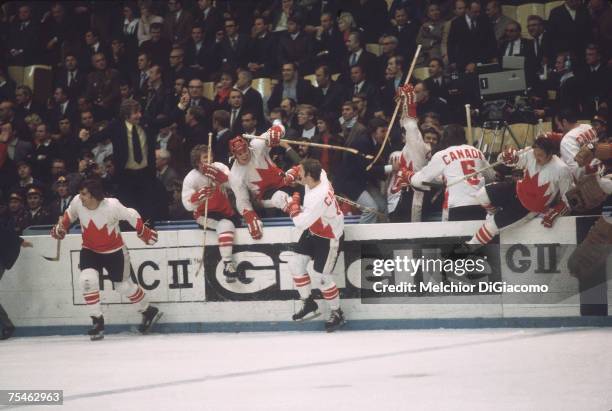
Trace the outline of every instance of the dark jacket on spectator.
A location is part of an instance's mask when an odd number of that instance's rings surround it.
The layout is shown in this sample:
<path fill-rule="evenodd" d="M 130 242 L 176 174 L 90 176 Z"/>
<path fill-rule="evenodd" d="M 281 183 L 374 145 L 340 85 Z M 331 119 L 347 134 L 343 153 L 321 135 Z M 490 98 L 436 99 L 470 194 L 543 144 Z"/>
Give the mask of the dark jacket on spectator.
<path fill-rule="evenodd" d="M 299 104 L 308 104 L 317 105 L 317 94 L 316 89 L 309 83 L 311 82 L 298 77 L 296 88 L 297 102 Z M 283 82 L 280 82 L 275 85 L 268 101 L 268 108 L 271 110 L 277 107 L 279 107 L 282 100 L 283 90 Z"/>

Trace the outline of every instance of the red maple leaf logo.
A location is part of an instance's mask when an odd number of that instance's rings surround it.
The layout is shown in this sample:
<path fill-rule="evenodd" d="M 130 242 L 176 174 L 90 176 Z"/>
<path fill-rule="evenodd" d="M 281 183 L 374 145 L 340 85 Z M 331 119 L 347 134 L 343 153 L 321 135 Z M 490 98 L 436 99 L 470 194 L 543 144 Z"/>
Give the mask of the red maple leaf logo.
<path fill-rule="evenodd" d="M 548 182 L 540 186 L 538 182 L 539 173 L 536 173 L 532 178 L 527 170 L 525 170 L 523 178 L 517 182 L 516 191 L 521 204 L 530 211 L 537 212 L 542 212 L 546 210 L 550 195 L 546 193 L 549 187 L 550 183 Z"/>
<path fill-rule="evenodd" d="M 107 224 L 98 229 L 91 219 L 87 227 L 82 227 L 83 247 L 94 251 L 103 252 L 114 250 L 123 247 L 123 242 L 121 236 L 117 231 L 112 231 L 110 235 Z"/>
<path fill-rule="evenodd" d="M 326 238 L 331 238 L 329 239 L 335 238 L 334 235 L 333 231 L 330 225 L 326 224 L 324 224 L 321 218 L 319 218 L 310 226 L 309 230 L 314 234 L 318 236 Z"/>
<path fill-rule="evenodd" d="M 259 190 L 257 197 L 261 199 L 265 192 L 271 189 L 275 188 L 279 188 L 283 186 L 283 171 L 274 164 L 270 162 L 270 160 L 266 159 L 266 163 L 268 164 L 268 168 L 260 169 L 256 168 L 257 172 L 261 178 L 261 180 L 252 183 L 257 186 Z"/>

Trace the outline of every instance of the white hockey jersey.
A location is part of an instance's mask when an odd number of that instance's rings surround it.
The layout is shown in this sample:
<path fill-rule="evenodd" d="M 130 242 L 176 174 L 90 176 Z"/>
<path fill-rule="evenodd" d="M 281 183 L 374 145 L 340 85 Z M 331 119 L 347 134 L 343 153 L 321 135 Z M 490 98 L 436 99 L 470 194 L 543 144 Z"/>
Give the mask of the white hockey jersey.
<path fill-rule="evenodd" d="M 125 207 L 115 198 L 105 198 L 100 202 L 98 207 L 94 210 L 87 209 L 82 203 L 80 199 L 80 195 L 76 195 L 65 212 L 62 219 L 62 224 L 67 227 L 79 218 L 82 232 L 83 247 L 99 253 L 112 253 L 122 248 L 124 244 L 119 227 L 119 222 L 124 220 L 134 227 L 136 227 L 141 217 L 135 209 Z"/>
<path fill-rule="evenodd" d="M 431 151 L 431 147 L 424 142 L 416 120 L 407 116 L 402 116 L 400 123 L 405 130 L 405 144 L 401 152 L 395 152 L 390 155 L 390 162 L 393 163 L 399 155 L 400 166 L 405 167 L 411 171 L 420 171 L 427 163 L 427 157 Z M 388 212 L 393 212 L 397 206 L 401 197 L 401 192 L 392 193 L 392 189 L 396 182 L 397 176 L 397 172 L 392 172 L 387 189 L 387 196 Z"/>
<path fill-rule="evenodd" d="M 325 238 L 334 239 L 338 239 L 342 236 L 344 227 L 344 216 L 335 197 L 334 191 L 332 186 L 328 179 L 324 170 L 322 170 L 319 185 L 312 189 L 305 185 L 305 195 L 302 210 L 297 216 L 293 217 L 293 221 L 296 227 L 302 230 L 308 229 L 314 235 Z"/>
<path fill-rule="evenodd" d="M 251 193 L 257 200 L 263 199 L 263 195 L 269 190 L 279 188 L 284 186 L 283 179 L 284 173 L 271 159 L 269 154 L 270 150 L 268 143 L 269 138 L 268 131 L 260 136 L 266 139 L 255 139 L 251 140 L 249 149 L 251 153 L 251 158 L 248 164 L 242 165 L 235 161 L 232 166 L 230 173 L 229 181 L 236 198 L 236 206 L 240 213 L 246 209 L 253 210 L 250 198 Z"/>
<path fill-rule="evenodd" d="M 412 177 L 411 184 L 417 188 L 426 189 L 423 182 L 431 182 L 441 175 L 446 183 L 452 183 L 475 171 L 490 166 L 482 152 L 473 146 L 464 144 L 459 146 L 452 146 L 434 154 L 430 162 Z M 479 205 L 475 195 L 478 190 L 484 186 L 485 180 L 491 180 L 494 176 L 494 171 L 490 169 L 482 173 L 447 188 L 445 194 L 445 208 L 450 208 L 462 206 Z"/>
<path fill-rule="evenodd" d="M 591 164 L 584 167 L 579 166 L 574 159 L 576 155 L 582 146 L 589 143 L 594 143 L 598 141 L 597 132 L 590 125 L 584 124 L 579 124 L 579 125 L 565 134 L 560 143 L 560 154 L 561 158 L 569 167 L 574 178 L 574 181 L 577 181 L 586 174 L 591 173 L 595 171 L 595 166 L 600 163 L 599 160 L 594 160 Z"/>
<path fill-rule="evenodd" d="M 552 204 L 560 193 L 561 200 L 565 202 L 569 209 L 565 195 L 572 185 L 572 177 L 570 169 L 559 157 L 553 155 L 550 161 L 543 166 L 538 165 L 532 149 L 519 155 L 519 160 L 515 166 L 517 168 L 523 169 L 523 178 L 518 181 L 516 187 L 517 195 L 522 205 L 530 211 L 535 212 L 545 212 Z"/>
<path fill-rule="evenodd" d="M 195 211 L 199 205 L 191 202 L 192 195 L 201 188 L 211 185 L 212 183 L 211 179 L 202 174 L 199 170 L 193 169 L 187 174 L 183 182 L 181 198 L 183 205 L 187 211 Z M 208 212 L 217 212 L 229 217 L 235 214 L 231 203 L 226 192 L 229 188 L 229 182 L 220 185 L 216 185 L 214 195 L 208 199 Z M 225 164 L 218 162 L 211 164 L 218 169 L 222 170 L 225 174 L 229 176 L 230 170 Z"/>

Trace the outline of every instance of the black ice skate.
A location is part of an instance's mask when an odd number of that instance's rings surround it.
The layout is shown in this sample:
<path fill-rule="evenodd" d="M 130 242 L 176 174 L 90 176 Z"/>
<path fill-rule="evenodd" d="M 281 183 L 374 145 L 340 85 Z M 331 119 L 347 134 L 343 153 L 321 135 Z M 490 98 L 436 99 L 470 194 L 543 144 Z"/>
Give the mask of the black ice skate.
<path fill-rule="evenodd" d="M 149 305 L 146 310 L 141 313 L 143 317 L 141 325 L 139 327 L 139 331 L 143 334 L 147 334 L 153 326 L 161 317 L 163 313 L 156 307 Z"/>
<path fill-rule="evenodd" d="M 5 340 L 11 337 L 13 334 L 15 330 L 15 327 L 13 326 L 7 326 L 2 329 L 2 332 L 0 336 L 0 340 Z"/>
<path fill-rule="evenodd" d="M 224 264 L 223 274 L 227 283 L 233 283 L 237 281 L 239 274 L 233 262 L 231 261 L 225 261 Z"/>
<path fill-rule="evenodd" d="M 93 324 L 92 328 L 88 331 L 88 336 L 89 334 L 91 341 L 100 340 L 104 338 L 104 318 L 102 315 L 98 317 L 92 316 L 91 317 Z"/>
<path fill-rule="evenodd" d="M 318 304 L 314 300 L 312 296 L 310 296 L 302 301 L 303 304 L 301 309 L 291 317 L 295 321 L 307 321 L 316 318 L 321 315 L 318 311 Z"/>
<path fill-rule="evenodd" d="M 343 313 L 341 309 L 332 310 L 330 314 L 330 318 L 325 322 L 325 328 L 327 332 L 332 332 L 338 329 L 343 326 L 346 322 L 344 318 Z"/>

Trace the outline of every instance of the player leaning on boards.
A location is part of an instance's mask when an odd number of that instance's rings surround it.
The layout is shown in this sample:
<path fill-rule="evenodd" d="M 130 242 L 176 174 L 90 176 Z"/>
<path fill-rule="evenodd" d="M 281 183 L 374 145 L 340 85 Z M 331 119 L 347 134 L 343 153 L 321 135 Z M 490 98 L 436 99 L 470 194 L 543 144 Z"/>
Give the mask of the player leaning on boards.
<path fill-rule="evenodd" d="M 312 159 L 305 159 L 287 173 L 286 180 L 300 182 L 305 186 L 304 205 L 300 206 L 300 195 L 296 191 L 291 198 L 284 192 L 285 203 L 284 211 L 288 213 L 297 228 L 304 230 L 298 242 L 295 256 L 290 260 L 289 268 L 302 302 L 302 308 L 292 317 L 295 321 L 313 318 L 317 315 L 318 306 L 311 293 L 311 279 L 307 270 L 308 261 L 313 260 L 313 268 L 320 280 L 318 287 L 327 301 L 331 310 L 329 319 L 325 323 L 326 332 L 331 332 L 341 327 L 345 322 L 343 313 L 340 307 L 339 291 L 332 277 L 332 271 L 335 265 L 344 241 L 344 217 L 336 200 L 333 188 L 318 160 Z"/>
<path fill-rule="evenodd" d="M 104 321 L 100 302 L 99 279 L 105 267 L 116 290 L 137 306 L 142 315 L 142 322 L 139 328 L 140 333 L 147 333 L 162 314 L 156 307 L 148 303 L 143 289 L 130 280 L 130 259 L 128 250 L 123 241 L 119 228 L 119 222 L 125 220 L 136 229 L 137 235 L 146 245 L 154 245 L 157 241 L 157 232 L 147 227 L 136 210 L 125 207 L 116 198 L 105 198 L 101 181 L 97 179 L 86 179 L 79 185 L 79 193 L 73 200 L 57 224 L 51 230 L 52 237 L 59 240 L 64 238 L 71 224 L 80 219 L 83 243 L 79 263 L 80 274 L 79 279 L 85 301 L 90 310 L 93 326 L 88 332 L 92 340 L 103 339 Z"/>
<path fill-rule="evenodd" d="M 462 245 L 456 252 L 462 253 L 471 251 L 490 242 L 502 230 L 528 222 L 539 214 L 543 213 L 542 225 L 548 228 L 552 227 L 556 218 L 569 212 L 566 195 L 572 184 L 572 177 L 570 169 L 560 158 L 555 155 L 556 145 L 554 141 L 542 136 L 536 139 L 531 150 L 518 151 L 514 148 L 506 148 L 499 156 L 498 160 L 503 162 L 507 166 L 523 170 L 523 177 L 516 182 L 503 182 L 488 184 L 477 192 L 476 197 L 482 206 L 488 213 L 485 223 L 467 243 Z"/>
<path fill-rule="evenodd" d="M 239 223 L 239 219 L 232 206 L 227 194 L 229 187 L 229 169 L 225 164 L 218 162 L 213 162 L 212 151 L 210 160 L 208 156 L 208 145 L 196 145 L 191 152 L 191 162 L 193 169 L 188 173 L 183 182 L 182 193 L 182 203 L 187 210 L 192 211 L 197 223 L 201 226 L 216 230 L 218 237 L 219 250 L 224 266 L 223 274 L 228 283 L 234 283 L 239 276 L 232 258 L 232 253 L 235 229 Z M 206 201 L 208 199 L 208 212 L 207 225 L 204 217 Z"/>

